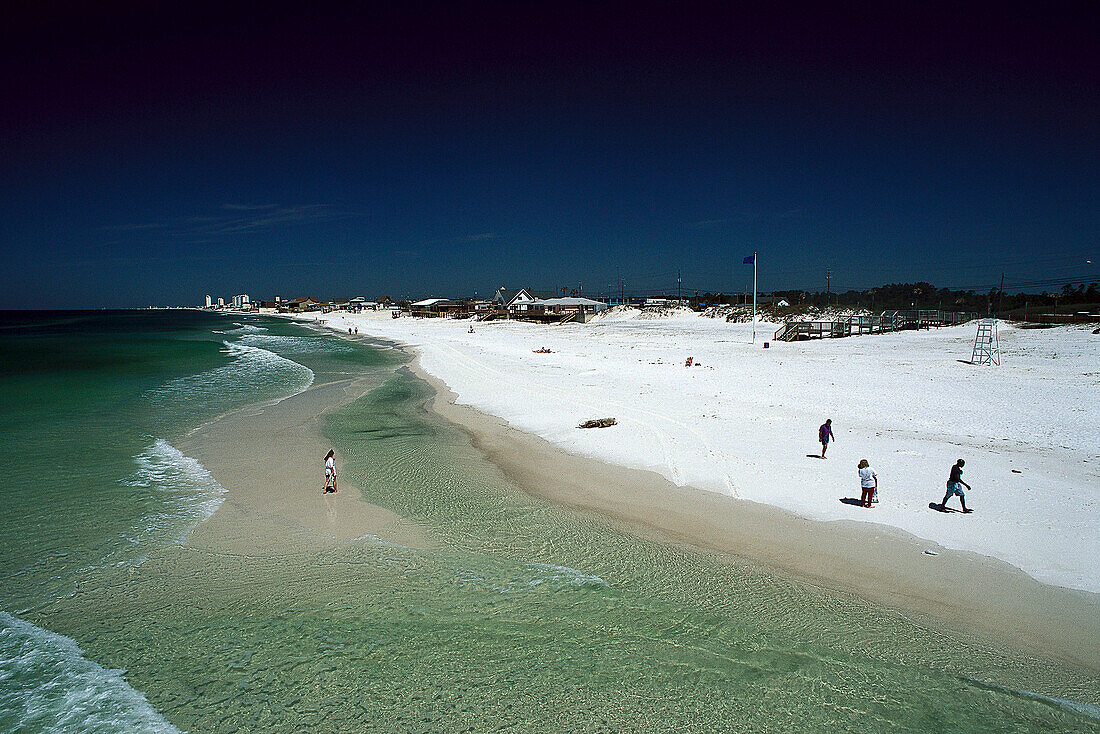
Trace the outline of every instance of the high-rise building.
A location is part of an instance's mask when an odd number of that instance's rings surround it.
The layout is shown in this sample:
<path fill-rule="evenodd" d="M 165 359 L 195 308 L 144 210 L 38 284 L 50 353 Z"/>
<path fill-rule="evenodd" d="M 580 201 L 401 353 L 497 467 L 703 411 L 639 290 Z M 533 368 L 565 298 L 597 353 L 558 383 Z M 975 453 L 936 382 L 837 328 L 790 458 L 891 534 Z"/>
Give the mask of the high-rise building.
<path fill-rule="evenodd" d="M 212 305 L 212 299 L 211 295 L 207 294 L 206 296 L 205 294 L 205 308 L 209 309 Z"/>

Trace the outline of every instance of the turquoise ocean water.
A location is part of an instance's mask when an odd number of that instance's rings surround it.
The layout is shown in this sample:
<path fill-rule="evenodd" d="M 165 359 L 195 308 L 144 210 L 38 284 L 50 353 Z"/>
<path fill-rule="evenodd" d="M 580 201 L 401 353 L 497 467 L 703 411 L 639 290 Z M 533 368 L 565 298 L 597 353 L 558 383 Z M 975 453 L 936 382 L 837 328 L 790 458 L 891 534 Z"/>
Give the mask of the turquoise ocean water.
<path fill-rule="evenodd" d="M 404 369 L 405 355 L 381 345 L 355 344 L 276 319 L 145 311 L 108 313 L 4 314 L 0 319 L 0 468 L 0 732 L 228 731 L 564 731 L 1100 731 L 1100 684 L 1095 675 L 943 632 L 927 621 L 794 581 L 751 563 L 643 540 L 613 522 L 536 501 L 517 489 L 472 447 L 466 434 L 424 410 L 430 389 Z M 366 536 L 310 555 L 197 559 L 179 552 L 191 529 L 217 509 L 226 492 L 200 464 L 175 448 L 182 436 L 231 409 L 295 394 L 313 385 L 368 372 L 376 388 L 328 418 L 324 431 L 346 460 L 343 471 L 371 501 L 419 522 L 431 534 L 432 550 L 417 550 Z"/>
<path fill-rule="evenodd" d="M 84 658 L 76 642 L 30 624 L 22 618 L 42 606 L 70 596 L 82 584 L 95 584 L 96 572 L 110 567 L 139 566 L 151 549 L 185 540 L 188 532 L 217 509 L 225 491 L 198 462 L 180 453 L 171 443 L 180 435 L 233 408 L 300 392 L 315 379 L 309 368 L 249 342 L 278 328 L 297 334 L 305 330 L 276 323 L 259 326 L 209 314 L 187 311 L 131 311 L 127 312 L 0 312 L 0 420 L 5 427 L 0 439 L 2 478 L 0 513 L 0 731 L 122 731 L 132 728 L 171 728 L 119 674 Z"/>

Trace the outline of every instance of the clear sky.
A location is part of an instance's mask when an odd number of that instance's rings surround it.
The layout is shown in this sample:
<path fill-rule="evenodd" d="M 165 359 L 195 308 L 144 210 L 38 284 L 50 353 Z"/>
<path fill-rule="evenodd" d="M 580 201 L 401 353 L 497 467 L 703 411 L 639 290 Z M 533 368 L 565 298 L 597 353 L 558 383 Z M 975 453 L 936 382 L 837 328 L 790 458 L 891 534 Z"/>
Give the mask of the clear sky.
<path fill-rule="evenodd" d="M 761 289 L 823 289 L 828 266 L 833 291 L 923 279 L 941 286 L 988 289 L 1005 273 L 1007 288 L 1056 289 L 1064 282 L 1100 280 L 1100 60 L 1094 15 L 1062 4 L 847 3 L 807 10 L 799 3 L 738 12 L 723 4 L 613 4 L 571 3 L 331 5 L 183 4 L 172 10 L 144 3 L 87 3 L 83 10 L 34 2 L 6 15 L 0 38 L 0 241 L 5 308 L 199 303 L 203 295 L 440 296 L 488 295 L 497 287 L 580 287 L 586 296 L 605 293 L 610 283 L 636 293 L 674 290 L 679 268 L 685 290 L 744 290 L 752 275 L 741 258 L 758 250 Z"/>

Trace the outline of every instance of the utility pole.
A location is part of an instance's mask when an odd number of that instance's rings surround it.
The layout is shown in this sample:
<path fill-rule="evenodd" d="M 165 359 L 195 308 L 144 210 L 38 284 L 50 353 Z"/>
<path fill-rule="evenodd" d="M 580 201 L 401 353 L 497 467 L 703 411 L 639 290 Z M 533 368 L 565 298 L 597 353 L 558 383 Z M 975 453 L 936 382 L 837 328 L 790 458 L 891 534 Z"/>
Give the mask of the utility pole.
<path fill-rule="evenodd" d="M 753 281 L 753 311 L 752 334 L 753 343 L 755 344 L 756 311 L 757 305 L 757 253 L 753 252 L 753 259 L 754 272 Z"/>
<path fill-rule="evenodd" d="M 827 266 L 826 277 L 827 285 L 825 306 L 828 307 L 829 303 L 830 295 L 831 291 L 830 287 L 831 277 L 831 268 Z"/>
<path fill-rule="evenodd" d="M 681 299 L 681 273 L 678 268 L 677 279 L 677 302 L 679 306 Z"/>
<path fill-rule="evenodd" d="M 1002 271 L 1000 286 L 998 292 L 998 303 L 997 314 L 999 318 L 1002 315 L 1003 297 L 1004 272 Z"/>

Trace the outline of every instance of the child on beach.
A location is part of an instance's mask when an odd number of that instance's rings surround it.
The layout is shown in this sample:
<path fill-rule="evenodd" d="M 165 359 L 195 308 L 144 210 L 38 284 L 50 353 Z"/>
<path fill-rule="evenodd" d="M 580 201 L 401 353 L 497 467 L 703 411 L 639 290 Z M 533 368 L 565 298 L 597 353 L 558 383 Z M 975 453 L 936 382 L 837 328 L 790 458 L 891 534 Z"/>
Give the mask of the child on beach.
<path fill-rule="evenodd" d="M 325 483 L 323 487 L 323 493 L 333 492 L 337 492 L 337 476 L 334 457 L 334 451 L 330 450 L 325 458 Z"/>
<path fill-rule="evenodd" d="M 963 513 L 969 513 L 973 511 L 966 507 L 965 496 L 962 488 L 971 489 L 970 485 L 962 481 L 961 477 L 963 469 L 965 463 L 963 459 L 958 459 L 956 463 L 951 469 L 947 485 L 947 491 L 941 504 L 944 510 L 947 510 L 946 502 L 954 495 L 959 497 Z"/>
<path fill-rule="evenodd" d="M 867 459 L 862 459 L 858 465 L 858 472 L 861 484 L 861 507 L 871 508 L 877 492 L 877 475 L 874 470 L 870 467 Z"/>
<path fill-rule="evenodd" d="M 827 447 L 830 441 L 835 439 L 834 438 L 831 426 L 831 419 L 827 419 L 826 422 L 819 427 L 819 441 L 822 445 L 821 459 L 825 459 Z"/>

